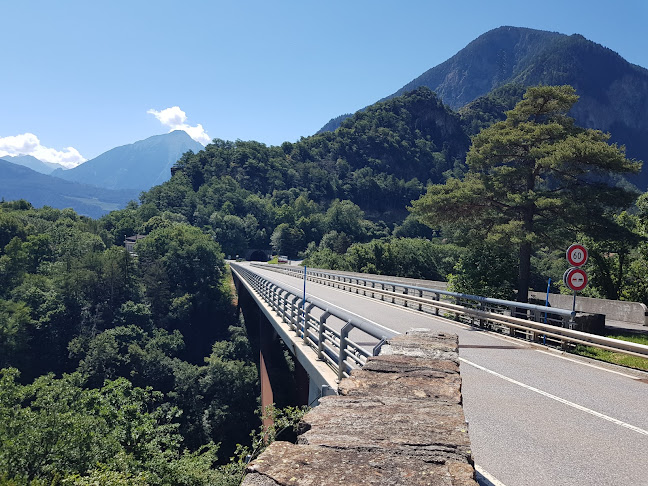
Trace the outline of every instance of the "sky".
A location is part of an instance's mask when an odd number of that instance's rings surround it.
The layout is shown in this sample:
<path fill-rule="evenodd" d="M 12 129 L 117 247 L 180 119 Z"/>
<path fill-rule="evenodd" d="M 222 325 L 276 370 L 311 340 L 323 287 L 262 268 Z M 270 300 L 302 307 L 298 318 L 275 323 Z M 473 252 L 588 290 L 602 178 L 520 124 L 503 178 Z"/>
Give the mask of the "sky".
<path fill-rule="evenodd" d="M 356 111 L 392 93 L 427 70 L 448 59 L 481 34 L 503 25 L 540 29 L 569 34 L 578 33 L 621 54 L 627 61 L 648 68 L 648 0 L 546 0 L 533 2 L 500 0 L 464 0 L 455 2 L 430 0 L 346 0 L 312 1 L 136 0 L 55 1 L 0 0 L 0 156 L 26 154 L 72 167 L 110 149 L 180 128 L 204 145 L 214 138 L 229 140 L 256 140 L 273 146 L 312 135 L 333 117 Z"/>

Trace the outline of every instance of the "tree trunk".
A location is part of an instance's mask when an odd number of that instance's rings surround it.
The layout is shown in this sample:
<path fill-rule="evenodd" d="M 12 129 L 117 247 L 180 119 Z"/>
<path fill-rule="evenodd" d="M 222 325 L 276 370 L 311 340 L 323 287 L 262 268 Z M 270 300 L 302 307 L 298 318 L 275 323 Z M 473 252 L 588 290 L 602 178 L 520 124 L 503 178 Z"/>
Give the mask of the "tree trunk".
<path fill-rule="evenodd" d="M 530 261 L 532 249 L 530 242 L 524 242 L 520 244 L 519 255 L 519 268 L 517 290 L 517 301 L 526 303 L 528 300 L 528 292 L 530 279 L 531 265 Z"/>
<path fill-rule="evenodd" d="M 527 303 L 528 299 L 529 288 L 531 268 L 531 262 L 532 246 L 529 241 L 524 241 L 520 244 L 519 255 L 519 267 L 517 292 L 517 301 Z M 523 218 L 523 225 L 526 235 L 530 235 L 533 231 L 533 220 L 536 208 L 533 204 L 524 207 Z M 532 171 L 527 178 L 527 189 L 531 192 L 534 188 L 534 177 Z"/>

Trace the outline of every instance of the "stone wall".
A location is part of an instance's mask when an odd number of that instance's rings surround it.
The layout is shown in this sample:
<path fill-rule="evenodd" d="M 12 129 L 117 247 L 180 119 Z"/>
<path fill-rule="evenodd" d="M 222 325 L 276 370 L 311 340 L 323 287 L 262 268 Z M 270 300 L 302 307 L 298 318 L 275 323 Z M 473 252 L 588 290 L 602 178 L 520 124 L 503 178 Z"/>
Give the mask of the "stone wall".
<path fill-rule="evenodd" d="M 462 406 L 461 383 L 457 350 L 458 344 L 457 336 L 421 329 L 391 339 L 383 348 L 379 357 L 370 358 L 363 369 L 355 371 L 339 385 L 339 395 L 326 397 L 304 417 L 297 444 L 278 441 L 271 444 L 261 456 L 250 464 L 243 486 L 309 485 L 395 485 L 476 486 L 469 439 Z"/>

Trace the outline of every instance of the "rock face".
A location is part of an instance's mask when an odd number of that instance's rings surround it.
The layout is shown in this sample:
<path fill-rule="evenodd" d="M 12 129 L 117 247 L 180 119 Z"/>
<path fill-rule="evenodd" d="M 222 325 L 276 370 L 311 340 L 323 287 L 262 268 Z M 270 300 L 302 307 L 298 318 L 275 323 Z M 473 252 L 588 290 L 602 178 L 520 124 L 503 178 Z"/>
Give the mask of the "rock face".
<path fill-rule="evenodd" d="M 338 385 L 340 395 L 321 398 L 319 406 L 313 409 L 304 417 L 298 444 L 276 441 L 261 456 L 250 464 L 243 486 L 260 485 L 401 485 L 476 486 L 469 439 L 463 411 L 456 336 L 424 330 L 414 330 L 390 340 L 383 348 L 380 357 L 370 358 L 363 369 L 355 371 Z"/>

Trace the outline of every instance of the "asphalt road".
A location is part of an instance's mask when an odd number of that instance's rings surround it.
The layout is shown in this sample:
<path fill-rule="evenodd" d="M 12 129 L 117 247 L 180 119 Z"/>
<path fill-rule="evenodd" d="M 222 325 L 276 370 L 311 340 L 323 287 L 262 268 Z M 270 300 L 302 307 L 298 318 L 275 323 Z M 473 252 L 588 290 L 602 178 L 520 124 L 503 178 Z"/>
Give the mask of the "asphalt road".
<path fill-rule="evenodd" d="M 530 486 L 587 485 L 648 486 L 648 375 L 569 356 L 501 336 L 473 329 L 467 326 L 308 281 L 307 292 L 399 332 L 422 327 L 458 334 L 464 408 L 476 466 L 482 485 Z M 302 280 L 275 272 L 255 269 L 259 273 L 300 289 L 304 285 Z"/>

